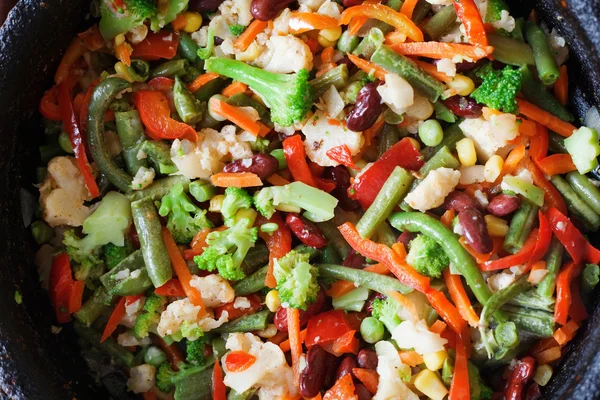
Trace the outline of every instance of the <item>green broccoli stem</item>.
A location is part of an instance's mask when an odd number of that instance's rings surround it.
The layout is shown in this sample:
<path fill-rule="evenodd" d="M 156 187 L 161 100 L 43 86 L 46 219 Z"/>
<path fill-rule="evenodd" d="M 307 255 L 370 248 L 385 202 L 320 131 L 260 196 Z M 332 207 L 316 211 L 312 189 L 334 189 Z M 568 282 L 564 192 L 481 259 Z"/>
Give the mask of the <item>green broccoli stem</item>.
<path fill-rule="evenodd" d="M 545 33 L 538 24 L 530 21 L 525 22 L 525 37 L 533 51 L 533 56 L 539 77 L 544 85 L 551 85 L 557 80 L 560 75 L 560 72 L 555 58 L 550 49 L 549 43 Z"/>
<path fill-rule="evenodd" d="M 565 180 L 561 175 L 555 175 L 550 178 L 551 183 L 553 184 L 563 197 L 570 213 L 576 216 L 583 224 L 587 228 L 592 231 L 596 231 L 600 226 L 600 216 L 581 198 Z"/>
<path fill-rule="evenodd" d="M 327 239 L 329 243 L 331 243 L 341 259 L 345 259 L 353 250 L 343 237 L 337 228 L 336 224 L 331 221 L 327 221 L 323 222 L 315 223 Z"/>
<path fill-rule="evenodd" d="M 598 214 L 600 214 L 600 191 L 586 176 L 575 171 L 566 174 L 566 179 L 570 186 L 585 203 Z"/>
<path fill-rule="evenodd" d="M 384 34 L 381 29 L 374 27 L 369 30 L 368 34 L 364 37 L 352 53 L 353 54 L 364 58 L 369 59 L 381 44 L 383 44 L 385 39 Z"/>
<path fill-rule="evenodd" d="M 114 297 L 108 294 L 104 288 L 101 287 L 96 289 L 92 296 L 83 304 L 79 311 L 73 314 L 76 320 L 77 320 L 86 327 L 90 327 L 99 317 L 110 309 L 114 301 Z"/>
<path fill-rule="evenodd" d="M 149 278 L 146 270 L 143 255 L 141 250 L 137 250 L 123 260 L 114 268 L 99 278 L 101 282 L 109 294 L 119 296 L 125 296 L 141 294 L 153 285 Z M 130 270 L 129 276 L 121 280 L 116 280 L 115 275 L 124 270 Z M 131 272 L 140 270 L 139 275 L 133 277 Z"/>
<path fill-rule="evenodd" d="M 502 311 L 508 316 L 509 320 L 513 321 L 519 329 L 538 337 L 553 337 L 555 321 L 553 313 L 549 313 L 541 310 L 534 310 L 522 307 L 509 305 L 502 306 Z"/>
<path fill-rule="evenodd" d="M 566 110 L 554 96 L 548 92 L 544 86 L 535 79 L 531 71 L 527 66 L 521 67 L 522 81 L 521 92 L 527 100 L 545 110 L 565 121 L 573 121 L 574 118 L 572 114 Z"/>
<path fill-rule="evenodd" d="M 341 280 L 345 280 L 356 283 L 363 287 L 373 290 L 379 293 L 386 294 L 391 291 L 395 291 L 404 294 L 410 293 L 413 289 L 401 283 L 395 278 L 366 271 L 337 265 L 325 264 L 318 264 L 319 272 L 321 278 Z"/>
<path fill-rule="evenodd" d="M 134 176 L 140 167 L 147 167 L 147 159 L 138 160 L 138 154 L 141 147 L 144 142 L 145 136 L 143 128 L 139 114 L 136 110 L 121 112 L 115 112 L 115 119 L 117 131 L 122 149 L 123 156 L 128 173 Z"/>
<path fill-rule="evenodd" d="M 308 83 L 314 88 L 315 98 L 319 98 L 333 85 L 336 89 L 341 90 L 347 86 L 349 82 L 349 74 L 347 64 L 341 64 L 336 67 L 331 69 Z"/>
<path fill-rule="evenodd" d="M 514 65 L 519 67 L 523 65 L 535 65 L 532 48 L 527 44 L 521 41 L 509 38 L 496 34 L 487 34 L 489 45 L 494 47 L 493 55 L 495 59 L 505 64 Z"/>
<path fill-rule="evenodd" d="M 168 193 L 172 187 L 178 184 L 182 184 L 185 190 L 187 189 L 190 183 L 190 179 L 182 175 L 175 175 L 173 176 L 169 176 L 155 181 L 143 190 L 135 191 L 127 195 L 127 198 L 132 202 L 146 198 L 149 198 L 153 201 L 158 201 Z"/>
<path fill-rule="evenodd" d="M 452 5 L 448 6 L 444 6 L 436 13 L 422 26 L 422 30 L 430 40 L 437 40 L 451 30 L 456 23 L 457 15 L 454 7 Z"/>
<path fill-rule="evenodd" d="M 441 143 L 434 147 L 427 147 L 421 152 L 425 160 L 429 160 L 441 150 L 444 146 L 447 147 L 450 152 L 455 151 L 456 147 L 456 143 L 465 137 L 457 122 L 446 128 L 444 132 L 444 137 Z"/>
<path fill-rule="evenodd" d="M 537 219 L 538 213 L 538 207 L 529 200 L 522 198 L 520 207 L 513 216 L 507 233 L 504 240 L 503 247 L 509 253 L 513 254 L 519 251 L 525 242 L 532 230 Z"/>
<path fill-rule="evenodd" d="M 128 367 L 132 367 L 134 362 L 134 355 L 125 348 L 117 343 L 113 338 L 108 338 L 102 342 L 101 341 L 102 333 L 92 328 L 86 326 L 78 321 L 75 321 L 73 325 L 75 332 L 83 339 L 91 345 L 99 349 L 124 365 Z"/>
<path fill-rule="evenodd" d="M 246 315 L 224 324 L 219 327 L 212 330 L 211 332 L 220 333 L 249 332 L 266 329 L 270 312 L 269 310 L 264 310 L 250 315 Z"/>

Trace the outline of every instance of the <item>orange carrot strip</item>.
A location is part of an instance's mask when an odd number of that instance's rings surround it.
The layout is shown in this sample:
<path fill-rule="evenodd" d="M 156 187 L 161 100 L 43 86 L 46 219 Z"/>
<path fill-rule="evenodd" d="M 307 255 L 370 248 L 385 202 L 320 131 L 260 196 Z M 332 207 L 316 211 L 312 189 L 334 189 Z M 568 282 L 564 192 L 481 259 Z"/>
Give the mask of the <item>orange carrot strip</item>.
<path fill-rule="evenodd" d="M 131 46 L 127 43 L 125 42 L 115 47 L 115 54 L 118 59 L 126 65 L 129 66 L 131 65 L 131 59 L 130 57 L 133 50 Z"/>
<path fill-rule="evenodd" d="M 572 340 L 575 335 L 576 331 L 578 330 L 579 326 L 574 320 L 570 320 L 564 326 L 560 328 L 555 331 L 553 336 L 557 343 L 561 346 Z"/>
<path fill-rule="evenodd" d="M 237 81 L 232 83 L 226 87 L 222 90 L 221 94 L 226 97 L 230 97 L 237 94 L 247 92 L 245 91 L 249 88 L 246 84 Z"/>
<path fill-rule="evenodd" d="M 362 59 L 357 56 L 350 54 L 346 54 L 352 63 L 362 70 L 368 74 L 373 71 L 376 78 L 380 80 L 385 80 L 385 75 L 389 73 L 382 68 L 366 60 Z"/>
<path fill-rule="evenodd" d="M 348 26 L 348 30 L 350 34 L 351 35 L 356 36 L 360 30 L 368 20 L 370 18 L 366 17 L 363 17 L 359 16 L 354 18 L 353 18 L 349 25 Z"/>
<path fill-rule="evenodd" d="M 397 242 L 392 245 L 392 249 L 403 259 L 405 259 L 407 255 L 407 253 L 405 247 L 403 243 Z"/>
<path fill-rule="evenodd" d="M 362 270 L 369 272 L 376 273 L 382 275 L 386 275 L 390 274 L 390 270 L 382 263 L 377 263 L 379 264 L 374 264 L 366 267 Z"/>
<path fill-rule="evenodd" d="M 289 26 L 291 33 L 298 34 L 314 30 L 330 29 L 338 27 L 338 20 L 330 16 L 309 12 L 294 12 L 290 13 Z"/>
<path fill-rule="evenodd" d="M 447 325 L 447 324 L 443 322 L 444 321 L 437 319 L 429 328 L 429 329 L 431 332 L 440 334 L 446 329 Z"/>
<path fill-rule="evenodd" d="M 424 38 L 422 31 L 405 15 L 392 9 L 392 8 L 379 4 L 367 4 L 363 3 L 363 4 L 347 8 L 342 14 L 339 23 L 343 25 L 349 24 L 352 19 L 358 17 L 363 17 L 374 18 L 393 26 L 399 31 L 405 34 L 415 42 L 422 42 Z"/>
<path fill-rule="evenodd" d="M 471 58 L 476 61 L 490 56 L 494 50 L 492 46 L 482 47 L 465 44 L 434 42 L 429 42 L 419 42 L 401 43 L 391 46 L 393 50 L 402 55 L 409 56 L 417 56 L 435 59 L 452 58 L 457 55 L 459 56 Z M 407 4 L 410 1 L 407 1 L 403 4 Z"/>
<path fill-rule="evenodd" d="M 218 73 L 211 72 L 200 75 L 193 80 L 187 87 L 188 90 L 193 93 L 196 91 L 205 84 L 219 77 Z"/>
<path fill-rule="evenodd" d="M 415 305 L 410 299 L 398 292 L 394 291 L 388 291 L 386 294 L 397 302 L 407 311 L 411 314 L 415 321 L 419 320 L 419 315 Z"/>
<path fill-rule="evenodd" d="M 438 71 L 436 66 L 432 64 L 426 62 L 415 58 L 410 59 L 420 68 L 433 77 L 445 83 L 451 82 L 454 78 L 449 76 L 442 72 Z"/>
<path fill-rule="evenodd" d="M 412 17 L 415 7 L 418 2 L 418 0 L 405 0 L 400 9 L 400 13 L 401 13 L 405 15 L 410 19 L 412 19 Z"/>
<path fill-rule="evenodd" d="M 324 64 L 333 62 L 333 58 L 335 54 L 335 48 L 331 46 L 324 48 L 321 54 L 321 59 Z"/>
<path fill-rule="evenodd" d="M 265 30 L 268 25 L 268 23 L 264 21 L 260 21 L 255 19 L 238 38 L 234 41 L 234 48 L 242 52 L 246 50 L 254 40 L 258 34 Z"/>
<path fill-rule="evenodd" d="M 415 351 L 400 351 L 399 354 L 400 358 L 403 363 L 408 365 L 411 367 L 419 366 L 418 365 L 424 363 L 423 358 L 420 354 Z"/>
<path fill-rule="evenodd" d="M 535 136 L 537 133 L 537 124 L 534 122 L 524 118 L 522 118 L 518 127 L 519 133 L 528 136 Z"/>
<path fill-rule="evenodd" d="M 274 174 L 270 176 L 270 177 L 266 179 L 266 181 L 275 186 L 283 186 L 289 184 L 290 182 L 284 178 L 277 174 Z"/>
<path fill-rule="evenodd" d="M 443 271 L 444 279 L 448 288 L 449 294 L 462 317 L 464 319 L 473 327 L 478 327 L 479 321 L 479 317 L 473 308 L 464 287 L 460 276 L 451 274 L 449 268 L 448 268 Z"/>
<path fill-rule="evenodd" d="M 564 137 L 570 137 L 576 129 L 573 125 L 534 105 L 522 99 L 517 99 L 517 101 L 519 108 L 521 114 L 545 126 Z"/>
<path fill-rule="evenodd" d="M 440 220 L 446 227 L 450 227 L 454 218 L 455 218 L 456 214 L 456 212 L 452 209 L 448 209 L 450 210 L 445 211 Z"/>
<path fill-rule="evenodd" d="M 290 351 L 291 347 L 290 346 L 290 340 L 286 339 L 279 344 L 279 346 L 284 353 L 288 351 Z M 307 329 L 303 329 L 305 330 L 300 331 L 300 341 L 303 342 L 305 341 L 307 333 Z"/>
<path fill-rule="evenodd" d="M 400 32 L 394 31 L 390 32 L 385 35 L 385 44 L 392 46 L 398 44 L 407 42 L 406 41 L 406 35 Z"/>
<path fill-rule="evenodd" d="M 562 106 L 566 105 L 568 98 L 568 76 L 567 67 L 568 66 L 564 65 L 560 67 L 560 75 L 558 79 L 554 85 L 554 94 L 557 99 Z"/>
<path fill-rule="evenodd" d="M 569 172 L 574 171 L 577 169 L 574 163 L 570 154 L 553 154 L 542 159 L 537 162 L 538 167 L 543 171 L 545 175 L 550 176 L 561 174 L 565 174 Z"/>
<path fill-rule="evenodd" d="M 255 120 L 246 113 L 246 111 L 240 107 L 233 106 L 220 100 L 211 100 L 210 102 L 211 111 L 227 119 L 244 130 L 255 136 L 263 136 L 271 130 L 260 122 Z"/>
<path fill-rule="evenodd" d="M 173 30 L 178 31 L 182 30 L 185 28 L 187 21 L 186 23 L 186 18 L 184 14 L 182 13 L 175 18 L 171 23 Z"/>
<path fill-rule="evenodd" d="M 330 288 L 326 292 L 326 294 L 333 298 L 337 298 L 342 296 L 357 288 L 356 287 L 353 282 L 348 281 L 344 280 L 340 280 L 333 283 Z"/>
<path fill-rule="evenodd" d="M 215 186 L 220 187 L 237 187 L 241 188 L 248 187 L 253 187 L 262 186 L 263 184 L 260 178 L 256 174 L 248 172 L 229 173 L 225 173 L 221 172 L 223 173 L 218 173 L 211 176 L 211 181 Z"/>
<path fill-rule="evenodd" d="M 302 354 L 302 343 L 300 335 L 300 324 L 299 309 L 287 308 L 287 318 L 288 330 L 292 360 L 294 384 L 297 388 L 299 384 L 299 365 Z"/>

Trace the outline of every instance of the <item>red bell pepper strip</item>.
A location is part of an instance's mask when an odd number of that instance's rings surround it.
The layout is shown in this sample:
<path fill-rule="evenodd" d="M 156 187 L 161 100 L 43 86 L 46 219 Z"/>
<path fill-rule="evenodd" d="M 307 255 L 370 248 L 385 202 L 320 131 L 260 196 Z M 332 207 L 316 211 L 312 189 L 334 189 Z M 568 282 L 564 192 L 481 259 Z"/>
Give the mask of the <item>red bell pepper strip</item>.
<path fill-rule="evenodd" d="M 545 191 L 544 203 L 549 207 L 553 207 L 557 209 L 562 213 L 566 215 L 567 213 L 567 208 L 563 198 L 556 188 L 546 179 L 543 173 L 535 163 L 529 163 L 527 168 L 532 175 L 533 183 L 540 188 Z"/>
<path fill-rule="evenodd" d="M 539 223 L 538 238 L 535 248 L 528 263 L 531 266 L 536 262 L 542 259 L 548 250 L 551 242 L 552 236 L 552 229 L 551 229 L 547 219 L 541 211 L 539 211 L 538 214 Z"/>
<path fill-rule="evenodd" d="M 571 292 L 571 305 L 569 309 L 569 315 L 572 320 L 579 324 L 583 321 L 588 318 L 589 314 L 581 297 L 580 288 L 580 283 L 578 280 L 574 280 L 571 284 L 570 290 Z"/>
<path fill-rule="evenodd" d="M 220 365 L 219 360 L 216 360 L 213 368 L 212 379 L 212 400 L 226 400 L 226 387 L 223 380 L 223 373 Z"/>
<path fill-rule="evenodd" d="M 359 340 L 355 336 L 356 332 L 355 330 L 351 330 L 334 341 L 331 352 L 338 357 L 346 353 L 357 354 L 359 346 Z"/>
<path fill-rule="evenodd" d="M 470 400 L 470 386 L 468 368 L 467 350 L 464 341 L 460 335 L 456 334 L 456 338 L 455 342 L 456 346 L 456 357 L 454 367 L 454 372 L 449 393 L 449 400 Z"/>
<path fill-rule="evenodd" d="M 523 264 L 528 263 L 532 257 L 538 241 L 538 229 L 534 229 L 529 236 L 520 250 L 516 253 L 496 260 L 488 261 L 479 265 L 481 271 L 494 271 L 504 269 Z"/>
<path fill-rule="evenodd" d="M 227 366 L 227 370 L 233 372 L 241 372 L 251 367 L 256 361 L 256 357 L 243 351 L 231 351 L 225 358 L 225 365 Z"/>
<path fill-rule="evenodd" d="M 546 213 L 550 227 L 554 233 L 563 245 L 575 263 L 580 264 L 584 260 L 590 263 L 598 264 L 600 261 L 600 251 L 591 245 L 582 234 L 564 214 L 554 208 L 550 208 Z"/>
<path fill-rule="evenodd" d="M 416 272 L 411 266 L 406 264 L 398 254 L 389 247 L 382 244 L 376 243 L 370 240 L 362 238 L 352 223 L 348 222 L 338 227 L 338 228 L 347 242 L 356 251 L 368 258 L 370 258 L 384 264 L 402 283 L 425 294 L 429 288 L 430 279 Z"/>
<path fill-rule="evenodd" d="M 99 190 L 86 155 L 84 142 L 79 129 L 77 116 L 75 114 L 71 98 L 71 92 L 67 81 L 58 86 L 58 99 L 59 107 L 64 128 L 67 132 L 81 173 L 92 198 L 96 198 L 100 195 Z"/>
<path fill-rule="evenodd" d="M 274 260 L 284 256 L 291 251 L 292 241 L 291 231 L 285 223 L 278 212 L 277 212 L 268 220 L 261 215 L 258 216 L 256 225 L 260 226 L 266 223 L 275 223 L 278 225 L 278 229 L 270 235 L 259 230 L 259 235 L 265 242 L 269 251 L 269 266 L 265 280 L 265 285 L 270 288 L 273 288 L 277 285 L 273 274 Z"/>
<path fill-rule="evenodd" d="M 300 135 L 294 135 L 283 140 L 283 148 L 288 167 L 295 181 L 299 181 L 314 187 L 318 187 L 317 182 L 310 169 L 306 161 L 306 154 L 304 144 Z"/>
<path fill-rule="evenodd" d="M 569 262 L 562 268 L 558 275 L 556 283 L 555 321 L 562 325 L 566 324 L 572 302 L 571 286 L 572 280 L 581 273 L 582 268 L 582 264 L 578 264 L 574 262 Z"/>
<path fill-rule="evenodd" d="M 511 372 L 508 381 L 504 394 L 504 398 L 507 400 L 519 400 L 523 399 L 523 393 L 527 384 L 532 377 L 535 370 L 536 362 L 535 357 L 528 356 L 518 361 L 518 362 Z"/>
<path fill-rule="evenodd" d="M 85 281 L 75 281 L 72 285 L 68 303 L 68 312 L 71 314 L 76 312 L 80 310 L 82 305 L 82 300 L 85 287 Z"/>
<path fill-rule="evenodd" d="M 350 197 L 358 201 L 365 210 L 371 205 L 385 182 L 396 166 L 399 166 L 405 169 L 415 171 L 419 170 L 424 164 L 423 157 L 408 138 L 404 138 L 387 151 L 360 176 L 360 178 L 355 180 L 348 192 Z"/>
<path fill-rule="evenodd" d="M 443 293 L 437 290 L 431 288 L 425 292 L 425 294 L 428 300 L 437 312 L 453 331 L 459 334 L 467 328 L 467 324 L 460 314 L 457 308 L 452 304 L 450 302 Z"/>
<path fill-rule="evenodd" d="M 250 302 L 250 306 L 247 308 L 235 308 L 234 303 L 236 302 L 233 301 L 217 307 L 214 310 L 215 316 L 218 320 L 223 312 L 227 312 L 229 321 L 231 321 L 245 315 L 251 315 L 257 312 L 261 307 L 261 301 L 259 296 L 255 294 L 252 294 L 244 297 Z"/>
<path fill-rule="evenodd" d="M 352 154 L 350 149 L 349 149 L 348 145 L 344 144 L 344 145 L 337 146 L 330 149 L 325 154 L 332 160 L 352 169 L 359 170 L 359 168 L 355 164 L 352 158 Z"/>
<path fill-rule="evenodd" d="M 536 127 L 536 134 L 530 138 L 530 142 L 529 153 L 532 160 L 537 163 L 541 160 L 546 157 L 548 150 L 549 145 L 549 141 L 548 128 L 540 124 L 535 123 Z"/>
<path fill-rule="evenodd" d="M 488 46 L 488 41 L 483 21 L 474 0 L 457 0 L 453 2 L 457 14 L 464 26 L 466 35 L 470 43 L 476 46 L 484 47 Z"/>
<path fill-rule="evenodd" d="M 186 297 L 185 292 L 178 278 L 171 279 L 161 286 L 155 289 L 155 293 L 161 296 L 182 297 Z"/>
<path fill-rule="evenodd" d="M 109 318 L 100 341 L 100 343 L 104 342 L 115 330 L 121 320 L 124 316 L 126 312 L 125 306 L 126 304 L 126 297 L 121 297 L 115 307 Z"/>
<path fill-rule="evenodd" d="M 57 99 L 58 87 L 54 86 L 45 93 L 40 102 L 39 106 L 39 110 L 43 117 L 49 120 L 56 121 L 61 121 L 62 119 L 59 108 Z"/>
<path fill-rule="evenodd" d="M 61 83 L 68 78 L 71 74 L 71 68 L 82 56 L 88 49 L 80 38 L 74 38 L 65 52 L 57 69 L 55 76 L 55 82 L 57 85 Z"/>
<path fill-rule="evenodd" d="M 148 87 L 153 90 L 164 91 L 171 91 L 173 87 L 175 82 L 173 79 L 166 77 L 158 77 L 151 79 L 147 84 Z"/>
<path fill-rule="evenodd" d="M 160 31 L 155 33 L 149 32 L 145 39 L 133 47 L 131 58 L 136 58 L 146 60 L 170 59 L 174 57 L 177 51 L 179 40 L 179 33 L 165 30 Z"/>
<path fill-rule="evenodd" d="M 91 51 L 97 51 L 105 46 L 105 42 L 101 34 L 99 29 L 98 24 L 94 24 L 94 25 L 85 31 L 78 34 L 77 35 L 83 42 L 87 48 Z"/>
<path fill-rule="evenodd" d="M 71 318 L 68 311 L 69 309 L 69 302 L 72 290 L 73 283 L 72 272 L 68 255 L 65 253 L 60 253 L 54 257 L 50 272 L 49 287 L 49 294 L 59 323 L 69 322 Z"/>
<path fill-rule="evenodd" d="M 352 374 L 348 373 L 339 378 L 333 386 L 323 395 L 323 400 L 358 400 L 358 397 L 355 393 L 355 387 L 352 378 Z"/>
<path fill-rule="evenodd" d="M 332 343 L 354 329 L 347 317 L 347 314 L 341 310 L 331 310 L 311 317 L 308 323 L 305 341 L 305 345 L 309 348 L 316 344 L 323 345 Z"/>
<path fill-rule="evenodd" d="M 168 100 L 162 92 L 142 90 L 134 93 L 134 101 L 140 115 L 142 121 L 147 130 L 148 136 L 155 140 L 165 139 L 169 140 L 185 138 L 195 143 L 197 138 L 195 130 L 189 125 L 175 120 L 170 117 L 171 113 Z"/>

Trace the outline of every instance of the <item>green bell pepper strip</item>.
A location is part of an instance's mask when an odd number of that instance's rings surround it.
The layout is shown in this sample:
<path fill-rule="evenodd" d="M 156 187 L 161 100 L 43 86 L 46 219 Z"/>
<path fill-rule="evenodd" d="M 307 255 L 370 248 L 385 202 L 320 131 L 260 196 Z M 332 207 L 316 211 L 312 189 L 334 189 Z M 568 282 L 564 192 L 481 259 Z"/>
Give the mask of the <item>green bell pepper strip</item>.
<path fill-rule="evenodd" d="M 89 114 L 87 124 L 88 131 L 87 140 L 91 155 L 101 173 L 105 175 L 111 183 L 124 192 L 128 193 L 132 191 L 131 185 L 132 177 L 116 165 L 113 161 L 105 139 L 104 130 L 104 118 L 110 104 L 119 93 L 131 88 L 131 84 L 120 78 L 112 77 L 104 80 L 97 85 L 93 90 L 89 105 Z"/>
<path fill-rule="evenodd" d="M 201 106 L 201 102 L 190 92 L 182 82 L 179 77 L 176 77 L 173 89 L 173 98 L 176 110 L 182 121 L 188 124 L 194 125 L 202 119 L 203 115 L 203 110 Z"/>
<path fill-rule="evenodd" d="M 340 280 L 345 280 L 357 283 L 358 285 L 386 295 L 390 291 L 395 291 L 404 294 L 411 293 L 413 289 L 403 284 L 398 280 L 388 276 L 362 270 L 339 265 L 325 264 L 319 264 L 319 277 Z"/>

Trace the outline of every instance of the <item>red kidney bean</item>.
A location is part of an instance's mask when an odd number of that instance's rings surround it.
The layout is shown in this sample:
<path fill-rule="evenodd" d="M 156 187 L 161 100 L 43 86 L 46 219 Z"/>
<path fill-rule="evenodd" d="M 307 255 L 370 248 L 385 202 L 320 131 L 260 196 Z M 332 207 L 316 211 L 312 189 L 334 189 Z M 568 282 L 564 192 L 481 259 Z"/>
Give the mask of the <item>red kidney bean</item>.
<path fill-rule="evenodd" d="M 314 345 L 309 348 L 306 357 L 306 365 L 300 374 L 299 385 L 299 390 L 301 395 L 306 398 L 313 398 L 320 392 L 326 373 L 326 356 L 327 352 L 319 345 Z"/>
<path fill-rule="evenodd" d="M 343 4 L 344 8 L 346 8 L 362 4 L 363 2 L 363 0 L 343 0 Z"/>
<path fill-rule="evenodd" d="M 224 0 L 190 0 L 188 6 L 188 10 L 196 12 L 213 11 L 217 9 Z"/>
<path fill-rule="evenodd" d="M 347 66 L 348 70 L 349 71 L 355 67 L 354 65 L 347 56 L 343 56 L 338 62 L 337 61 L 338 65 L 344 64 Z"/>
<path fill-rule="evenodd" d="M 337 368 L 339 364 L 339 358 L 330 353 L 327 353 L 325 362 L 326 366 L 326 371 L 323 383 L 323 388 L 328 389 L 334 385 L 336 381 L 336 376 Z"/>
<path fill-rule="evenodd" d="M 257 175 L 262 179 L 266 179 L 278 171 L 279 164 L 276 158 L 268 154 L 257 154 L 248 159 L 242 159 L 236 160 L 225 165 L 223 172 L 231 173 L 238 172 L 250 172 Z"/>
<path fill-rule="evenodd" d="M 467 118 L 479 118 L 482 114 L 482 110 L 483 106 L 479 104 L 474 100 L 470 98 L 457 95 L 442 101 L 444 105 L 457 116 Z"/>
<path fill-rule="evenodd" d="M 488 253 L 492 250 L 493 244 L 487 229 L 486 223 L 481 212 L 472 208 L 462 210 L 458 214 L 459 222 L 464 231 L 464 235 L 467 242 L 474 250 L 480 253 Z"/>
<path fill-rule="evenodd" d="M 499 194 L 491 199 L 487 207 L 487 211 L 491 214 L 498 217 L 502 217 L 506 216 L 510 214 L 518 209 L 520 205 L 520 201 L 519 197 L 511 195 L 503 194 Z"/>
<path fill-rule="evenodd" d="M 376 370 L 378 363 L 378 356 L 374 350 L 368 348 L 364 348 L 359 351 L 357 355 L 357 362 L 359 367 L 367 369 Z"/>
<path fill-rule="evenodd" d="M 312 316 L 318 314 L 322 309 L 325 303 L 327 297 L 323 289 L 318 292 L 317 299 L 313 303 L 308 306 L 306 310 L 300 310 L 300 323 L 301 327 L 304 327 Z M 283 307 L 280 307 L 275 314 L 274 323 L 278 330 L 286 332 L 288 331 L 287 320 L 287 309 Z"/>
<path fill-rule="evenodd" d="M 324 247 L 327 245 L 328 241 L 316 225 L 295 213 L 288 213 L 286 219 L 286 223 L 294 235 L 305 245 L 319 249 Z"/>
<path fill-rule="evenodd" d="M 354 355 L 347 355 L 343 357 L 341 362 L 337 369 L 336 374 L 336 380 L 338 380 L 342 377 L 347 374 L 352 374 L 352 370 L 355 368 L 358 368 L 358 364 Z"/>
<path fill-rule="evenodd" d="M 251 5 L 250 11 L 254 18 L 261 21 L 268 21 L 273 19 L 284 9 L 290 4 L 294 2 L 294 0 L 252 0 Z"/>
<path fill-rule="evenodd" d="M 360 254 L 356 252 L 352 251 L 348 255 L 344 260 L 342 264 L 342 265 L 347 267 L 357 269 L 363 269 L 366 263 L 366 258 Z"/>
<path fill-rule="evenodd" d="M 532 382 L 527 389 L 525 396 L 525 400 L 536 400 L 540 398 L 541 398 L 541 392 L 540 388 L 538 384 L 534 382 Z"/>
<path fill-rule="evenodd" d="M 378 82 L 372 82 L 365 85 L 359 92 L 354 107 L 346 119 L 346 124 L 348 129 L 358 132 L 366 130 L 374 124 L 384 108 L 381 103 L 381 96 L 376 90 L 379 84 Z"/>
<path fill-rule="evenodd" d="M 339 165 L 335 167 L 328 167 L 323 174 L 324 178 L 331 179 L 336 185 L 335 189 L 330 193 L 339 200 L 340 207 L 346 211 L 354 211 L 360 208 L 360 205 L 357 201 L 350 198 L 347 192 L 350 185 L 350 175 L 346 167 Z"/>
<path fill-rule="evenodd" d="M 455 190 L 448 195 L 445 200 L 442 206 L 445 209 L 451 209 L 457 212 L 460 212 L 466 209 L 473 209 L 480 210 L 480 203 L 465 193 L 461 191 Z"/>
<path fill-rule="evenodd" d="M 533 375 L 535 369 L 536 361 L 534 357 L 528 356 L 520 360 L 511 372 L 504 395 L 506 400 L 522 400 L 523 396 L 523 390 Z"/>
<path fill-rule="evenodd" d="M 358 398 L 358 400 L 371 400 L 373 396 L 372 395 L 364 385 L 360 383 L 357 383 L 353 386 L 355 386 L 355 394 Z"/>
<path fill-rule="evenodd" d="M 408 232 L 404 232 L 397 238 L 397 243 L 401 243 L 404 245 L 405 249 L 408 249 L 409 244 L 415 237 L 416 239 L 417 234 L 413 232 L 410 232 L 406 231 Z"/>
<path fill-rule="evenodd" d="M 472 70 L 473 69 L 482 63 L 481 60 L 476 62 L 463 61 L 459 63 L 456 64 L 456 73 L 460 73 Z"/>

